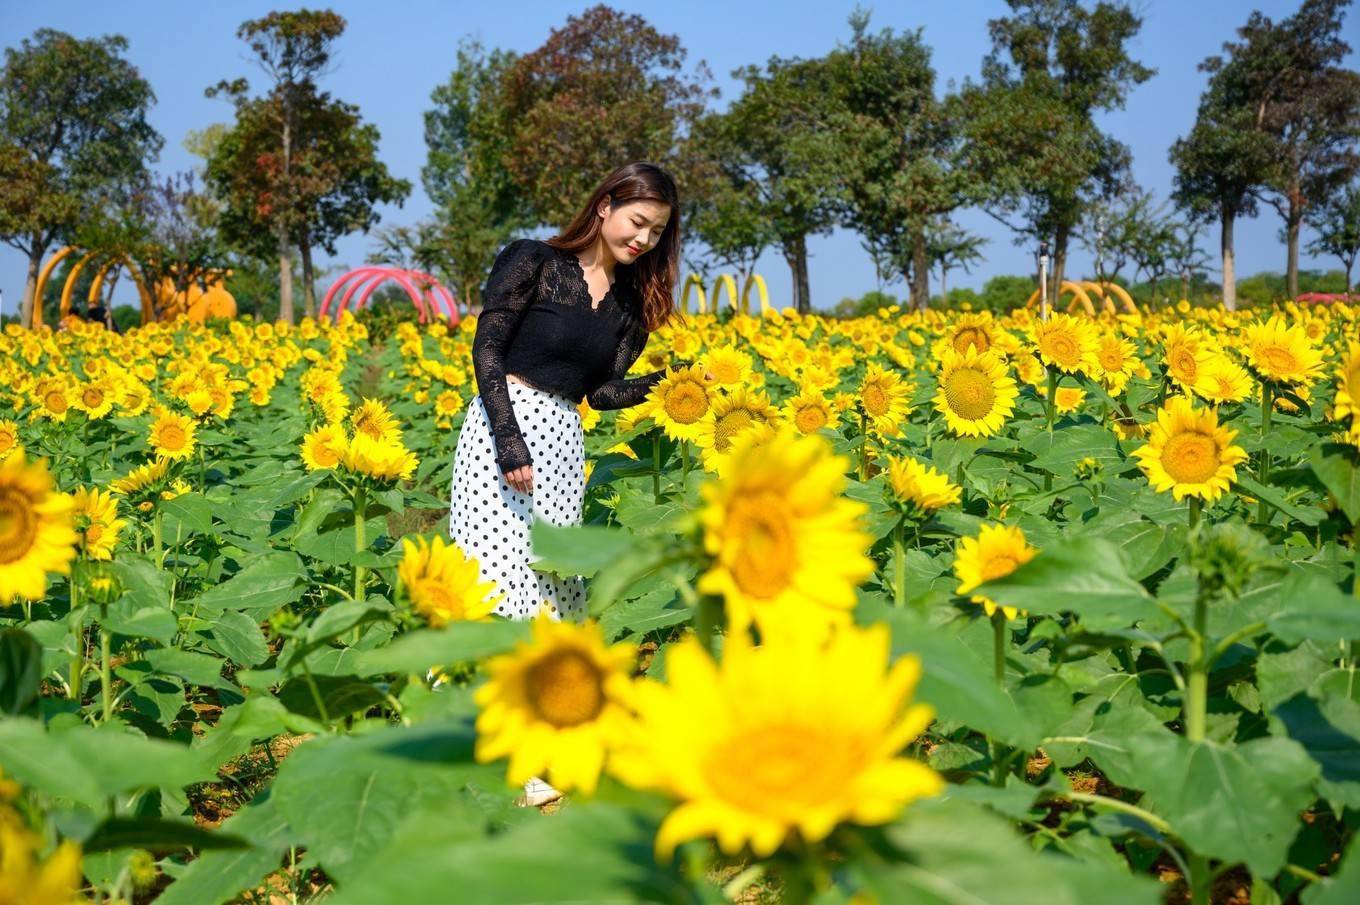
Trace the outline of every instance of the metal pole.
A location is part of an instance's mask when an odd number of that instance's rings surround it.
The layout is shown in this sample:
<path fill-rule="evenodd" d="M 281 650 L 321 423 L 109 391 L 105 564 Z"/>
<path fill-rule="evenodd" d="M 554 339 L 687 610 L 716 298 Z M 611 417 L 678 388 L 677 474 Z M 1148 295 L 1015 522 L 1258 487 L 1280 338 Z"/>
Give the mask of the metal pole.
<path fill-rule="evenodd" d="M 1039 271 L 1041 302 L 1041 320 L 1046 322 L 1049 317 L 1048 278 L 1048 270 L 1049 258 L 1047 242 L 1040 242 Z"/>

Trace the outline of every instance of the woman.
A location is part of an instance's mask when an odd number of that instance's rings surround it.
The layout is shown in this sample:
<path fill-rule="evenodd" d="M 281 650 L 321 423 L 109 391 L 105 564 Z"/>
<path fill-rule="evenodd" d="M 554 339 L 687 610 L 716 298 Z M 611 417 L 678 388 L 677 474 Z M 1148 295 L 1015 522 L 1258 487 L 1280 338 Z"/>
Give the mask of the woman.
<path fill-rule="evenodd" d="M 479 563 L 480 579 L 495 581 L 503 598 L 496 611 L 512 619 L 532 619 L 544 606 L 552 619 L 584 619 L 585 595 L 582 577 L 563 578 L 531 569 L 530 528 L 535 517 L 560 525 L 580 523 L 584 493 L 584 440 L 578 404 L 583 397 L 596 409 L 620 409 L 639 404 L 665 373 L 663 369 L 630 379 L 625 376 L 644 348 L 649 334 L 677 313 L 671 298 L 679 257 L 678 196 L 672 178 L 657 165 L 639 161 L 619 168 L 605 179 L 563 233 L 549 240 L 517 239 L 498 253 L 485 286 L 472 351 L 478 393 L 469 405 L 455 451 L 450 526 L 452 540 Z M 543 804 L 561 795 L 537 778 L 526 785 L 525 804 Z"/>

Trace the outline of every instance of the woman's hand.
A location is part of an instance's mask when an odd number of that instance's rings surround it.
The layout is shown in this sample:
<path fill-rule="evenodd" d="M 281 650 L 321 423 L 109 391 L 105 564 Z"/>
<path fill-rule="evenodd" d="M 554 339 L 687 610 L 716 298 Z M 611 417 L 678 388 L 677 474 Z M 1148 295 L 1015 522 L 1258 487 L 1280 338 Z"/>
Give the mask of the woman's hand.
<path fill-rule="evenodd" d="M 506 480 L 515 490 L 525 493 L 532 493 L 533 476 L 532 465 L 524 465 L 505 473 Z"/>

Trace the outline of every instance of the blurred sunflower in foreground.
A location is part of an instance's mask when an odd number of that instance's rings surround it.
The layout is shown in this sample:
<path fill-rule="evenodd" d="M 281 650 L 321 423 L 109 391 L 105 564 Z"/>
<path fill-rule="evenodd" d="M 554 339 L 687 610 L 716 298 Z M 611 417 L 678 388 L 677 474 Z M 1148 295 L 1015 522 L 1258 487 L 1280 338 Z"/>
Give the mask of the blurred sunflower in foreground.
<path fill-rule="evenodd" d="M 888 626 L 842 626 L 826 637 L 816 622 L 803 624 L 754 646 L 745 631 L 728 634 L 720 663 L 715 663 L 695 636 L 686 637 L 668 652 L 666 683 L 643 679 L 635 691 L 638 719 L 610 759 L 610 772 L 634 787 L 660 790 L 680 802 L 661 823 L 655 842 L 656 857 L 669 861 L 678 843 L 714 835 L 721 850 L 733 856 L 748 842 L 757 857 L 766 857 L 795 836 L 814 842 L 825 838 L 839 822 L 873 825 L 892 821 L 909 802 L 942 792 L 944 780 L 925 764 L 899 754 L 933 720 L 933 708 L 911 700 L 920 675 L 919 659 L 910 655 L 891 662 Z"/>

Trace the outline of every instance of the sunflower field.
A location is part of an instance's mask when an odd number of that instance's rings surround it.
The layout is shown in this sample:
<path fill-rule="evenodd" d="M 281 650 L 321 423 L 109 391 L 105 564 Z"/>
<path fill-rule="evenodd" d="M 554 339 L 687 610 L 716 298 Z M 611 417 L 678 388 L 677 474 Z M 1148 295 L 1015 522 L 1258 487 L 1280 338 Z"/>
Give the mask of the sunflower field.
<path fill-rule="evenodd" d="M 584 523 L 534 525 L 535 568 L 588 579 L 589 619 L 513 621 L 492 614 L 497 590 L 447 537 L 453 450 L 473 386 L 471 317 L 455 328 L 404 323 L 380 342 L 359 322 L 151 324 L 120 336 L 86 324 L 0 335 L 0 903 L 428 902 L 906 903 L 1057 905 L 1177 902 L 1330 905 L 1360 901 L 1360 553 L 1360 307 L 1286 305 L 1240 312 L 1182 306 L 1150 314 L 1088 316 L 884 310 L 872 318 L 690 316 L 656 333 L 635 371 L 666 370 L 645 404 L 617 412 L 582 411 L 588 454 Z M 541 775 L 567 795 L 548 809 L 515 806 L 522 782 Z"/>

